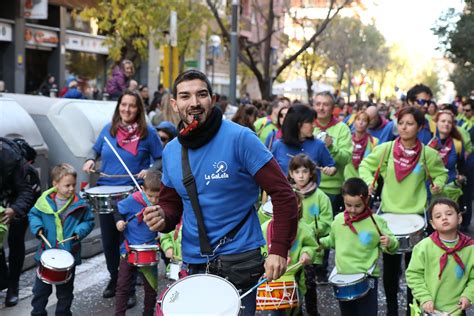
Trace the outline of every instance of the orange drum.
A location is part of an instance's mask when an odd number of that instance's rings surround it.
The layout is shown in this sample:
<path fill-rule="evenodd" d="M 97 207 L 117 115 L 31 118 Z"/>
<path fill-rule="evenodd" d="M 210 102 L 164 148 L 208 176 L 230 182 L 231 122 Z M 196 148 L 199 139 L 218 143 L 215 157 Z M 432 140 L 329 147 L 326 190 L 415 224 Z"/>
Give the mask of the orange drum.
<path fill-rule="evenodd" d="M 277 310 L 297 307 L 299 304 L 298 287 L 296 281 L 286 281 L 282 282 L 271 282 L 265 283 L 259 286 L 257 291 L 256 306 L 256 310 Z"/>

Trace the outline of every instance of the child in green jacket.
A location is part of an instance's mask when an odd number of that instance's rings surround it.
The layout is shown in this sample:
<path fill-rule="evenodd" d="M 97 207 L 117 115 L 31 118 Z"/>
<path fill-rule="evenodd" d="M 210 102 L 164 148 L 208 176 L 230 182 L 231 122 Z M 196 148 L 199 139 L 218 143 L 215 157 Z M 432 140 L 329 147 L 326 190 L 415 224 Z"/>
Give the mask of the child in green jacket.
<path fill-rule="evenodd" d="M 458 231 L 458 226 L 463 222 L 458 205 L 454 201 L 447 198 L 439 198 L 430 205 L 429 210 L 430 222 L 436 232 L 423 240 L 414 247 L 411 260 L 406 272 L 407 285 L 411 288 L 414 298 L 420 303 L 422 310 L 429 314 L 436 311 L 447 312 L 451 315 L 459 315 L 470 306 L 474 298 L 474 244 L 474 240 Z"/>
<path fill-rule="evenodd" d="M 380 273 L 377 263 L 381 252 L 394 253 L 398 248 L 398 241 L 388 227 L 386 221 L 381 217 L 372 213 L 368 206 L 368 186 L 359 178 L 350 178 L 343 183 L 342 192 L 346 211 L 337 215 L 332 223 L 330 235 L 321 239 L 319 244 L 324 248 L 335 248 L 336 252 L 335 257 L 336 268 L 338 274 L 353 274 L 364 273 L 373 279 L 373 286 L 366 295 L 354 300 L 346 301 L 339 301 L 341 315 L 362 316 L 377 315 L 377 279 Z"/>

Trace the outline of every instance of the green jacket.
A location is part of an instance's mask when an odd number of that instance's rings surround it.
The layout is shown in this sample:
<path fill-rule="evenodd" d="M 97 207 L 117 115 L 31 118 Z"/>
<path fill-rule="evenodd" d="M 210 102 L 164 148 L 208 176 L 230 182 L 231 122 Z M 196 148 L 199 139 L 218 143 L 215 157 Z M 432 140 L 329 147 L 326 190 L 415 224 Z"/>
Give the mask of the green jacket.
<path fill-rule="evenodd" d="M 381 217 L 374 213 L 373 217 L 383 235 L 389 236 L 390 243 L 387 248 L 381 247 L 380 242 L 380 237 L 374 224 L 370 218 L 367 218 L 358 222 L 354 222 L 353 225 L 358 233 L 357 236 L 344 222 L 344 214 L 344 212 L 337 214 L 331 226 L 331 231 L 330 235 L 321 239 L 320 243 L 323 248 L 335 248 L 335 261 L 337 270 L 339 274 L 346 274 L 367 273 L 372 266 L 377 263 L 381 251 L 391 254 L 395 253 L 399 245 L 398 241 L 388 227 L 386 221 Z M 377 265 L 372 275 L 376 277 L 380 276 L 380 270 Z"/>
<path fill-rule="evenodd" d="M 267 116 L 257 119 L 254 124 L 255 130 L 257 135 L 261 141 L 261 142 L 265 144 L 266 139 L 269 134 L 274 130 L 278 130 L 277 126 L 273 123 L 270 116 Z"/>
<path fill-rule="evenodd" d="M 318 237 L 323 237 L 329 235 L 330 231 L 331 224 L 333 220 L 333 214 L 331 202 L 328 196 L 321 190 L 317 188 L 314 193 L 309 196 L 305 197 L 302 201 L 303 206 L 302 217 L 300 221 L 302 221 L 312 227 Z M 318 261 L 319 264 L 322 261 Z"/>
<path fill-rule="evenodd" d="M 317 247 L 313 228 L 300 220 L 298 223 L 297 235 L 289 252 L 289 257 L 290 261 L 288 264 L 289 267 L 299 262 L 300 258 L 303 253 L 307 253 L 313 261 L 316 255 L 316 247 Z M 301 266 L 299 267 L 287 272 L 277 280 L 273 282 L 290 281 L 295 280 L 295 275 L 304 268 Z M 270 221 L 268 221 L 262 224 L 262 229 L 263 235 L 267 243 L 262 249 L 262 254 L 268 254 L 267 228 Z M 298 283 L 299 288 L 304 294 L 306 291 L 304 273 L 302 273 Z"/>
<path fill-rule="evenodd" d="M 464 272 L 455 261 L 452 255 L 448 255 L 447 263 L 439 280 L 438 276 L 440 269 L 440 258 L 445 252 L 433 242 L 431 238 L 427 237 L 415 246 L 413 250 L 411 260 L 406 271 L 406 279 L 408 287 L 411 289 L 414 297 L 421 305 L 426 302 L 432 300 L 437 310 L 447 312 L 452 311 L 456 306 L 461 296 L 468 298 L 472 303 L 474 299 L 474 246 L 469 246 L 457 252 L 465 266 Z M 454 244 L 445 243 L 446 246 L 453 248 Z M 460 315 L 459 311 L 454 315 Z"/>
<path fill-rule="evenodd" d="M 327 134 L 333 138 L 333 145 L 328 149 L 336 164 L 337 171 L 335 175 L 331 176 L 328 176 L 321 173 L 321 179 L 320 186 L 321 190 L 328 194 L 336 195 L 341 193 L 341 187 L 344 180 L 344 169 L 347 164 L 351 163 L 353 146 L 352 145 L 351 132 L 348 126 L 342 122 L 340 122 L 326 130 Z M 313 134 L 316 135 L 321 131 L 317 126 L 314 130 Z"/>
<path fill-rule="evenodd" d="M 376 171 L 381 160 L 382 162 L 380 173 L 384 180 L 384 186 L 382 190 L 381 202 L 381 208 L 384 212 L 407 214 L 419 214 L 423 213 L 427 202 L 427 191 L 425 181 L 428 179 L 425 170 L 425 166 L 434 182 L 438 187 L 443 187 L 447 180 L 448 174 L 440 157 L 437 151 L 424 145 L 420 159 L 413 172 L 400 182 L 397 181 L 395 174 L 393 155 L 393 147 L 394 141 L 381 144 L 375 147 L 373 152 L 362 161 L 359 168 L 360 177 L 369 185 L 371 185 Z"/>
<path fill-rule="evenodd" d="M 179 229 L 179 231 L 175 239 L 175 234 L 176 230 L 174 230 L 170 232 L 165 234 L 161 234 L 160 241 L 160 246 L 164 253 L 165 252 L 170 248 L 173 248 L 173 256 L 177 258 L 181 258 L 182 256 L 181 251 L 182 229 Z"/>

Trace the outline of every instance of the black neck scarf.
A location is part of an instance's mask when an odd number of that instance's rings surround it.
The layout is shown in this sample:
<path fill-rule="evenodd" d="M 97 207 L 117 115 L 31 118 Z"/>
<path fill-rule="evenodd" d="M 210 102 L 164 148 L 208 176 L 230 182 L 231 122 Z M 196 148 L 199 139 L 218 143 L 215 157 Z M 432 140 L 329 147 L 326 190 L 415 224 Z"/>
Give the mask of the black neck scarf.
<path fill-rule="evenodd" d="M 184 148 L 196 149 L 201 147 L 209 142 L 215 135 L 218 131 L 221 125 L 222 121 L 222 113 L 215 105 L 211 110 L 210 114 L 202 125 L 191 131 L 186 135 L 178 134 L 178 140 Z M 182 120 L 178 125 L 178 130 L 182 130 L 184 127 Z"/>

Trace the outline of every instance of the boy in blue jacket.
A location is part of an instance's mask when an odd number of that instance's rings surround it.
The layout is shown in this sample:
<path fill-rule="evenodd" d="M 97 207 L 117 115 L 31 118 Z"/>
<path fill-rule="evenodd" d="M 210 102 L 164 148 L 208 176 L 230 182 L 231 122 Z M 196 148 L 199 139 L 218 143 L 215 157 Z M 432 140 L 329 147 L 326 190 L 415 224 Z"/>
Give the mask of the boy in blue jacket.
<path fill-rule="evenodd" d="M 121 219 L 117 219 L 116 226 L 119 231 L 123 232 L 124 240 L 121 246 L 121 255 L 116 292 L 116 298 L 115 315 L 125 315 L 127 308 L 127 301 L 133 286 L 133 275 L 137 272 L 137 267 L 128 263 L 127 258 L 127 249 L 128 245 L 143 245 L 147 244 L 154 245 L 158 244 L 157 237 L 159 233 L 151 231 L 147 225 L 143 220 L 143 211 L 147 204 L 141 192 L 135 192 L 117 204 Z M 144 267 L 140 269 L 144 276 L 144 310 L 143 315 L 154 315 L 154 309 L 156 301 L 157 267 Z M 161 183 L 161 173 L 156 170 L 149 170 L 144 180 L 143 193 L 152 205 L 157 205 Z"/>
<path fill-rule="evenodd" d="M 58 300 L 56 310 L 56 315 L 72 315 L 71 310 L 75 270 L 75 266 L 81 264 L 81 246 L 80 241 L 86 237 L 92 230 L 94 226 L 94 217 L 88 204 L 75 193 L 77 174 L 75 170 L 71 165 L 64 163 L 54 167 L 51 174 L 53 187 L 45 191 L 36 202 L 28 215 L 31 233 L 39 238 L 41 232 L 53 247 L 63 249 L 71 253 L 75 261 L 75 265 L 72 269 L 70 281 L 56 286 L 56 295 Z M 31 315 L 46 315 L 46 307 L 48 299 L 52 292 L 52 285 L 43 282 L 37 275 L 33 289 L 32 310 Z M 47 247 L 43 241 L 38 248 L 34 259 L 39 263 L 41 255 Z M 71 237 L 75 239 L 63 243 L 59 246 L 60 242 Z"/>

